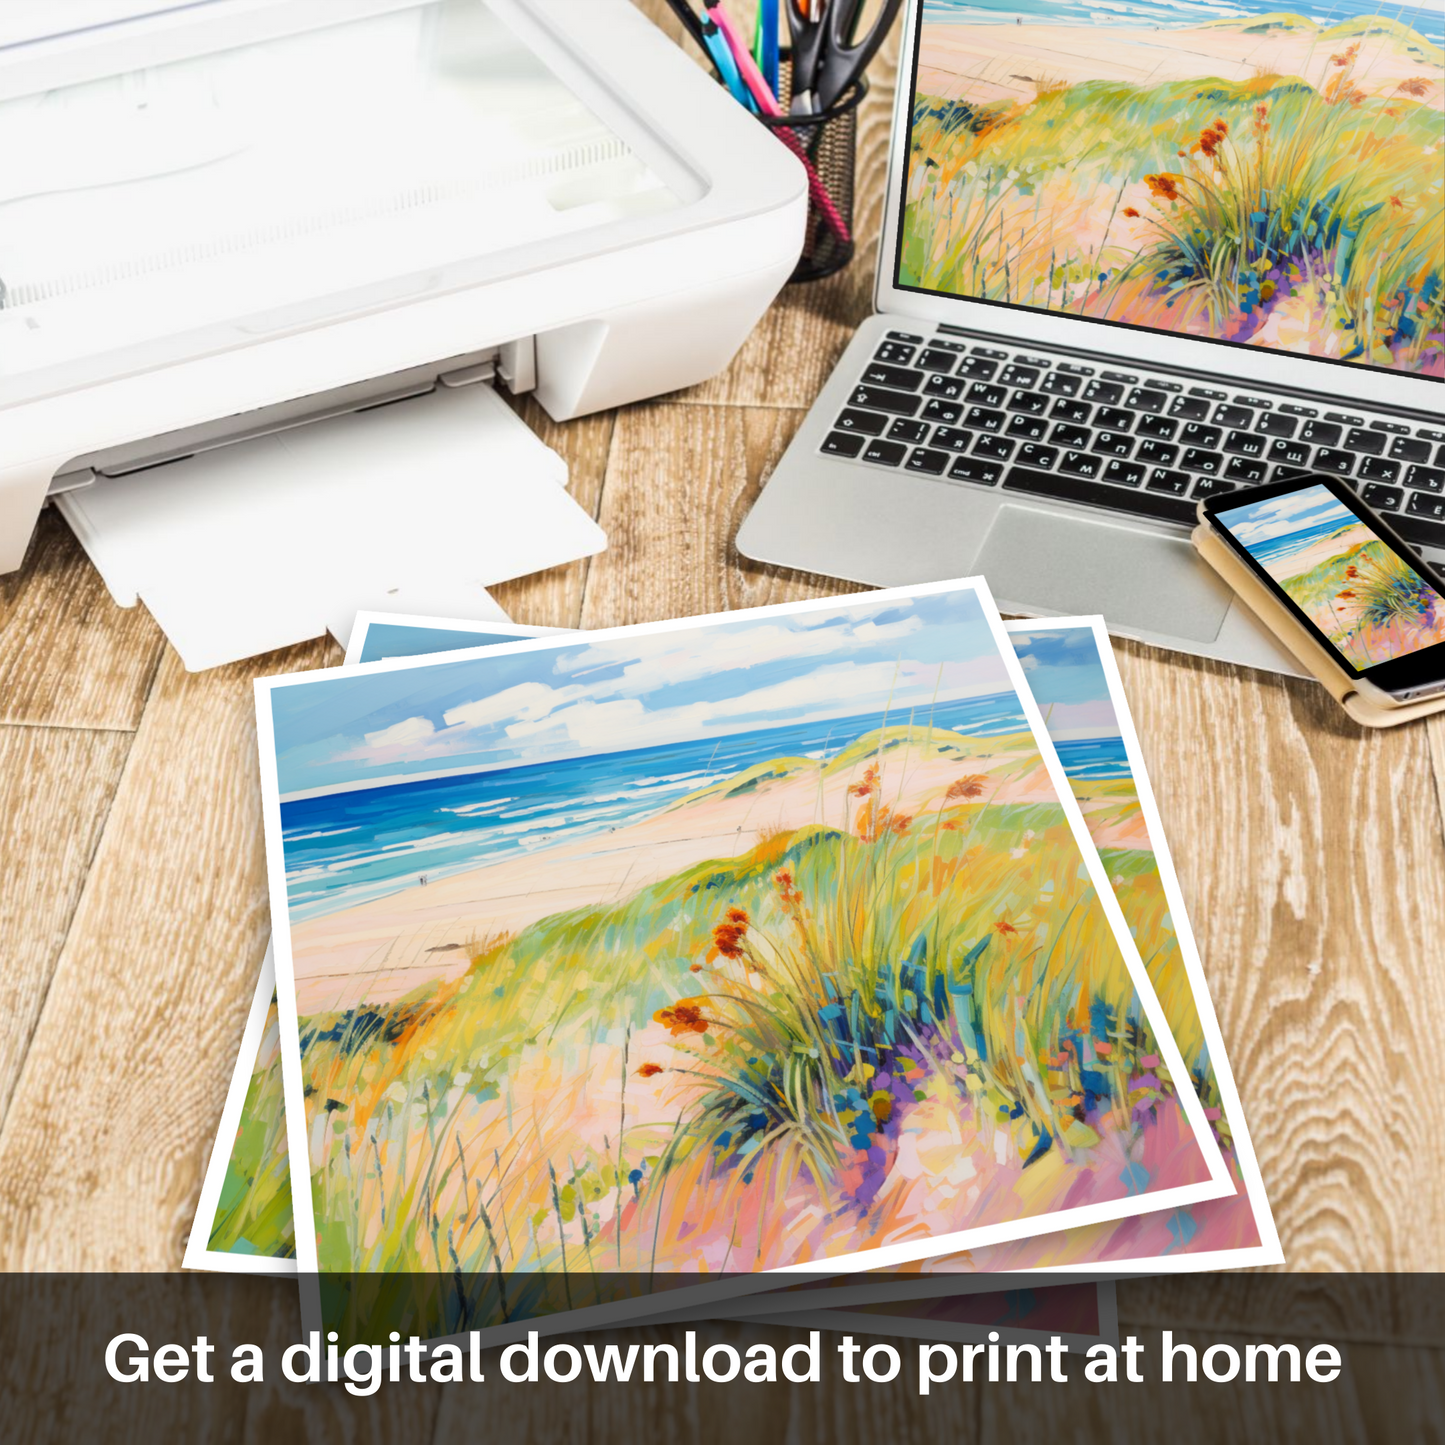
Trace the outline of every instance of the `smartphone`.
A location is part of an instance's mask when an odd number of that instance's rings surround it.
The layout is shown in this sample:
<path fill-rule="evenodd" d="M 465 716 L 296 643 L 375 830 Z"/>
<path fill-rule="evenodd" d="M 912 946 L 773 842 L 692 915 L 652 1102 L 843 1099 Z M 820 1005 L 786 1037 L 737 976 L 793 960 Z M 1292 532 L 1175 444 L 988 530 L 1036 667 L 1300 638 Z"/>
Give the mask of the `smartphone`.
<path fill-rule="evenodd" d="M 1445 693 L 1445 579 L 1391 528 L 1387 520 L 1363 504 L 1344 480 L 1310 474 L 1262 486 L 1221 494 L 1201 502 L 1200 517 L 1295 619 L 1304 625 L 1361 691 L 1384 705 L 1399 704 Z"/>

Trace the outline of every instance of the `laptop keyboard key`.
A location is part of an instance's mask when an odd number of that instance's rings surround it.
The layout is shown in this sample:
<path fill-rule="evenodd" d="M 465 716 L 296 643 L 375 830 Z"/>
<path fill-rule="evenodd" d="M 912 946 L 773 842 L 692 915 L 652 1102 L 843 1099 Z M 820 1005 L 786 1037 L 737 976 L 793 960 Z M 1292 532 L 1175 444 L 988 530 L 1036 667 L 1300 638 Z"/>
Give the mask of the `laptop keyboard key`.
<path fill-rule="evenodd" d="M 1156 467 L 1151 473 L 1147 484 L 1148 490 L 1168 493 L 1181 496 L 1188 490 L 1190 479 L 1187 474 L 1179 471 Z"/>
<path fill-rule="evenodd" d="M 1003 473 L 1003 466 L 996 462 L 970 457 L 960 457 L 954 461 L 948 473 L 949 477 L 987 485 L 995 485 Z"/>
<path fill-rule="evenodd" d="M 1187 396 L 1176 396 L 1169 407 L 1169 415 L 1183 420 L 1196 422 L 1204 420 L 1209 414 L 1211 409 L 1209 402 L 1201 397 Z"/>
<path fill-rule="evenodd" d="M 1391 442 L 1388 453 L 1389 458 L 1411 463 L 1425 463 L 1430 460 L 1431 446 L 1427 441 L 1406 437 L 1396 437 Z"/>
<path fill-rule="evenodd" d="M 906 390 L 917 390 L 923 383 L 924 375 L 922 371 L 874 362 L 866 367 L 861 379 L 863 383 Z"/>
<path fill-rule="evenodd" d="M 1036 385 L 1040 374 L 1038 369 L 1030 366 L 1013 363 L 1004 368 L 998 379 L 1002 385 L 1030 388 Z"/>
<path fill-rule="evenodd" d="M 915 347 L 900 342 L 886 341 L 874 352 L 874 360 L 892 365 L 908 365 L 913 362 L 915 355 Z"/>
<path fill-rule="evenodd" d="M 1147 388 L 1134 388 L 1127 398 L 1126 405 L 1135 410 L 1150 413 L 1162 412 L 1169 398 L 1164 392 Z"/>
<path fill-rule="evenodd" d="M 1194 484 L 1190 494 L 1193 498 L 1201 499 L 1233 491 L 1235 487 L 1233 483 L 1213 477 L 1200 477 Z"/>
<path fill-rule="evenodd" d="M 975 432 L 953 427 L 942 426 L 935 429 L 932 439 L 932 445 L 954 452 L 966 452 L 976 436 Z"/>
<path fill-rule="evenodd" d="M 1124 388 L 1121 384 L 1097 379 L 1090 381 L 1084 392 L 1084 398 L 1089 401 L 1110 405 L 1117 404 L 1124 394 Z"/>
<path fill-rule="evenodd" d="M 1445 495 L 1428 495 L 1419 491 L 1410 495 L 1406 510 L 1410 516 L 1429 518 L 1435 520 L 1445 520 Z"/>
<path fill-rule="evenodd" d="M 1084 452 L 1071 450 L 1066 451 L 1059 465 L 1060 470 L 1071 475 L 1087 478 L 1096 478 L 1101 472 L 1105 463 L 1102 458 Z"/>
<path fill-rule="evenodd" d="M 1138 419 L 1135 429 L 1136 435 L 1163 440 L 1172 440 L 1176 434 L 1179 424 L 1176 420 L 1162 416 L 1144 415 Z"/>
<path fill-rule="evenodd" d="M 956 353 L 938 348 L 928 348 L 920 353 L 915 364 L 924 370 L 952 374 L 958 366 L 959 359 Z"/>
<path fill-rule="evenodd" d="M 1045 470 L 1055 468 L 1059 454 L 1058 449 L 1052 446 L 1043 446 L 1032 443 L 1027 443 L 1019 449 L 1017 461 L 1022 465 Z"/>
<path fill-rule="evenodd" d="M 1130 430 L 1135 419 L 1133 413 L 1125 409 L 1109 406 L 1101 406 L 1095 411 L 1094 424 L 1101 428 L 1117 432 L 1126 432 Z"/>
<path fill-rule="evenodd" d="M 1348 476 L 1353 472 L 1354 456 L 1349 451 L 1327 447 L 1321 447 L 1315 452 L 1314 467 L 1319 470 L 1342 476 Z"/>
<path fill-rule="evenodd" d="M 1214 423 L 1222 427 L 1235 428 L 1248 428 L 1254 420 L 1254 411 L 1247 407 L 1231 404 L 1221 404 L 1216 408 L 1213 418 Z"/>
<path fill-rule="evenodd" d="M 1002 411 L 992 410 L 979 406 L 970 406 L 965 414 L 964 424 L 979 431 L 999 432 L 1004 425 L 1005 415 Z"/>
<path fill-rule="evenodd" d="M 1136 462 L 1114 458 L 1107 463 L 1103 475 L 1105 481 L 1118 485 L 1136 487 L 1143 483 L 1147 469 Z"/>
<path fill-rule="evenodd" d="M 898 417 L 887 430 L 887 438 L 913 444 L 922 443 L 928 436 L 930 428 L 926 421 Z"/>
<path fill-rule="evenodd" d="M 1033 441 L 1042 440 L 1048 429 L 1048 424 L 1043 418 L 1027 415 L 1015 415 L 1009 423 L 1006 434 L 1011 437 L 1021 438 Z"/>
<path fill-rule="evenodd" d="M 1058 499 L 1085 503 L 1127 513 L 1186 523 L 1195 520 L 1195 506 L 1186 499 L 1144 491 L 1128 491 L 1107 483 L 1078 476 L 1036 471 L 1016 466 L 1010 469 L 1004 480 L 1004 488 Z"/>
<path fill-rule="evenodd" d="M 888 428 L 888 417 L 879 414 L 853 410 L 844 410 L 835 423 L 835 430 L 857 432 L 871 436 L 881 435 Z"/>
<path fill-rule="evenodd" d="M 1361 480 L 1387 483 L 1394 482 L 1398 477 L 1400 470 L 1400 462 L 1368 456 L 1361 463 L 1357 474 Z"/>
<path fill-rule="evenodd" d="M 1410 466 L 1407 471 L 1404 480 L 1406 486 L 1417 490 L 1438 493 L 1445 489 L 1445 470 L 1422 466 Z"/>
<path fill-rule="evenodd" d="M 864 447 L 867 438 L 863 434 L 832 431 L 825 437 L 821 449 L 824 453 L 852 458 L 857 457 Z"/>
<path fill-rule="evenodd" d="M 929 421 L 950 424 L 958 423 L 963 414 L 964 408 L 960 405 L 935 398 L 931 398 L 925 403 L 921 416 Z"/>
<path fill-rule="evenodd" d="M 1135 456 L 1138 461 L 1151 465 L 1171 466 L 1177 457 L 1179 448 L 1170 444 L 1150 439 L 1147 439 L 1139 444 Z"/>
<path fill-rule="evenodd" d="M 1133 440 L 1126 435 L 1105 431 L 1097 434 L 1092 445 L 1092 451 L 1114 456 L 1125 457 L 1130 455 L 1133 449 Z"/>
<path fill-rule="evenodd" d="M 985 381 L 991 380 L 998 371 L 998 362 L 975 355 L 964 359 L 957 367 L 957 374 L 967 378 Z"/>
<path fill-rule="evenodd" d="M 1263 435 L 1284 438 L 1293 438 L 1298 428 L 1298 420 L 1291 416 L 1265 412 L 1259 416 L 1254 428 Z"/>
<path fill-rule="evenodd" d="M 907 470 L 933 475 L 943 475 L 951 458 L 948 452 L 920 447 L 914 450 L 908 458 Z"/>
<path fill-rule="evenodd" d="M 1268 472 L 1267 464 L 1263 461 L 1252 457 L 1236 457 L 1231 458 L 1227 463 L 1223 475 L 1232 481 L 1243 483 L 1256 483 L 1263 482 Z"/>
<path fill-rule="evenodd" d="M 886 334 L 889 339 L 916 345 L 924 342 L 924 336 L 897 330 L 890 330 Z"/>
<path fill-rule="evenodd" d="M 1368 484 L 1362 489 L 1361 496 L 1365 505 L 1381 511 L 1394 510 L 1399 508 L 1403 495 L 1401 488 L 1375 483 Z"/>
<path fill-rule="evenodd" d="M 1180 467 L 1209 475 L 1218 475 L 1223 469 L 1223 458 L 1219 453 L 1205 450 L 1197 447 L 1192 447 L 1185 450 L 1179 460 Z"/>
<path fill-rule="evenodd" d="M 1344 443 L 1345 448 L 1353 452 L 1369 456 L 1378 456 L 1384 452 L 1387 437 L 1378 431 L 1353 428 L 1347 432 Z"/>
<path fill-rule="evenodd" d="M 869 385 L 859 385 L 850 398 L 850 406 L 878 411 L 896 415 L 913 416 L 918 412 L 922 399 L 916 395 Z"/>
<path fill-rule="evenodd" d="M 1229 433 L 1224 442 L 1223 450 L 1228 453 L 1245 457 L 1256 458 L 1263 456 L 1267 443 L 1266 438 L 1257 433 L 1236 430 Z"/>
<path fill-rule="evenodd" d="M 1014 449 L 1014 442 L 998 437 L 985 435 L 978 437 L 973 449 L 973 456 L 1001 460 L 1006 460 L 1011 456 Z"/>
<path fill-rule="evenodd" d="M 1053 429 L 1050 440 L 1068 448 L 1079 449 L 1086 448 L 1091 440 L 1091 432 L 1085 428 L 1059 422 Z"/>
<path fill-rule="evenodd" d="M 1220 428 L 1190 422 L 1183 427 L 1179 437 L 1180 442 L 1188 446 L 1213 449 L 1219 445 L 1222 434 Z"/>
<path fill-rule="evenodd" d="M 1016 391 L 1008 402 L 1008 410 L 1033 415 L 1044 415 L 1048 408 L 1049 398 L 1041 392 Z"/>
<path fill-rule="evenodd" d="M 1082 424 L 1088 421 L 1092 413 L 1092 407 L 1084 402 L 1064 399 L 1055 402 L 1049 415 L 1056 420 L 1078 424 Z"/>
<path fill-rule="evenodd" d="M 968 388 L 966 400 L 972 403 L 989 407 L 1000 407 L 1009 395 L 1003 386 L 976 382 Z"/>
<path fill-rule="evenodd" d="M 1054 370 L 1044 378 L 1041 389 L 1050 394 L 1065 397 L 1076 397 L 1081 385 L 1081 378 Z"/>
<path fill-rule="evenodd" d="M 1292 468 L 1303 468 L 1309 463 L 1310 447 L 1297 441 L 1278 438 L 1271 442 L 1268 455 L 1270 461 Z"/>
<path fill-rule="evenodd" d="M 862 455 L 863 460 L 877 464 L 895 467 L 902 463 L 907 453 L 907 447 L 901 443 L 876 438 L 869 441 Z"/>
<path fill-rule="evenodd" d="M 966 383 L 961 378 L 933 372 L 928 377 L 923 390 L 929 395 L 955 401 L 963 395 Z"/>
<path fill-rule="evenodd" d="M 1306 423 L 1300 434 L 1300 440 L 1318 445 L 1332 447 L 1337 445 L 1342 435 L 1342 429 L 1339 425 L 1312 419 Z"/>

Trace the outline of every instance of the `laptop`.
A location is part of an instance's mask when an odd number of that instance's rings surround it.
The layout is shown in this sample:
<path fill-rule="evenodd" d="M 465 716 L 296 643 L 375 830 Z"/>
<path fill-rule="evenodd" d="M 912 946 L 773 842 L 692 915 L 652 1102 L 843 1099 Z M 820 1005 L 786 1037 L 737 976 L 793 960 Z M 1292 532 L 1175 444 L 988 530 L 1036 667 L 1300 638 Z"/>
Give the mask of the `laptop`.
<path fill-rule="evenodd" d="M 1188 539 L 1200 498 L 1308 470 L 1344 477 L 1438 568 L 1445 558 L 1445 11 L 1369 0 L 1329 0 L 1282 14 L 1275 0 L 1134 0 L 1104 9 L 1085 0 L 912 0 L 906 18 L 874 303 L 741 528 L 736 545 L 750 559 L 886 587 L 983 573 L 1003 610 L 1032 617 L 1102 612 L 1113 633 L 1186 652 L 1298 675 L 1300 669 L 1195 555 Z"/>

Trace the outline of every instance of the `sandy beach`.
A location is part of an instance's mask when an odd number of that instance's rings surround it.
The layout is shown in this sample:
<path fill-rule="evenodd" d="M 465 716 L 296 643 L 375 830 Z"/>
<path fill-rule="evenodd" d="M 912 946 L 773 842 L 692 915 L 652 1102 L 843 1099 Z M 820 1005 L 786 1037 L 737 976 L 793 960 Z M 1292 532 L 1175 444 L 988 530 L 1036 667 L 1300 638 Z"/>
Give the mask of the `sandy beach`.
<path fill-rule="evenodd" d="M 461 873 L 297 925 L 291 932 L 298 1007 L 303 1015 L 398 998 L 427 980 L 455 978 L 469 966 L 465 944 L 500 934 L 515 933 L 539 919 L 566 910 L 619 901 L 676 872 L 711 858 L 725 859 L 748 853 L 768 831 L 799 828 L 820 819 L 841 826 L 858 807 L 844 795 L 857 775 L 841 771 L 823 778 L 816 764 L 737 796 L 704 795 L 609 833 Z M 883 773 L 884 799 L 898 811 L 916 813 L 936 805 L 943 791 L 964 772 L 995 775 L 1027 755 L 1016 739 L 979 739 L 976 751 L 940 757 L 916 747 L 889 752 Z M 1053 801 L 1057 794 L 1041 765 L 1022 776 L 990 785 L 985 794 L 1004 804 Z"/>
<path fill-rule="evenodd" d="M 1320 89 L 1330 69 L 1330 56 L 1354 40 L 1327 40 L 1311 29 L 1251 35 L 1244 27 L 1206 26 L 1170 30 L 1106 25 L 1095 26 L 1023 24 L 932 24 L 924 26 L 918 71 L 919 94 L 984 101 L 1032 99 L 1039 84 L 1072 84 L 1090 80 L 1122 81 L 1143 86 L 1172 81 L 1211 78 L 1242 82 L 1261 74 L 1298 75 Z M 1391 95 L 1402 80 L 1422 78 L 1433 83 L 1423 102 L 1439 110 L 1445 102 L 1441 64 L 1422 61 L 1391 36 L 1364 36 L 1352 82 L 1368 95 Z"/>
<path fill-rule="evenodd" d="M 1272 562 L 1263 564 L 1265 572 L 1280 583 L 1312 571 L 1318 566 L 1376 539 L 1373 533 L 1362 524 L 1353 524 L 1345 530 L 1319 539 L 1306 548 Z"/>

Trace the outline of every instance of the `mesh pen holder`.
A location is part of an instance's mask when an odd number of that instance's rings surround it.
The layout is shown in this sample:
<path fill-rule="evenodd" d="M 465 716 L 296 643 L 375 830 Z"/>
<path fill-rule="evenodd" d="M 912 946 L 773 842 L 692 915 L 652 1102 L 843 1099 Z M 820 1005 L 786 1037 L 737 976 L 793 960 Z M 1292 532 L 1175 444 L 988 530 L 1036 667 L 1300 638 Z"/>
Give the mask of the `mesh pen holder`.
<path fill-rule="evenodd" d="M 809 204 L 804 246 L 798 263 L 790 278 L 792 282 L 816 281 L 833 274 L 847 265 L 854 255 L 853 210 L 858 108 L 869 90 L 866 78 L 861 77 L 832 105 L 821 113 L 757 117 L 804 163 L 809 175 Z M 786 111 L 791 99 L 791 69 L 785 55 L 779 71 L 780 102 Z"/>

